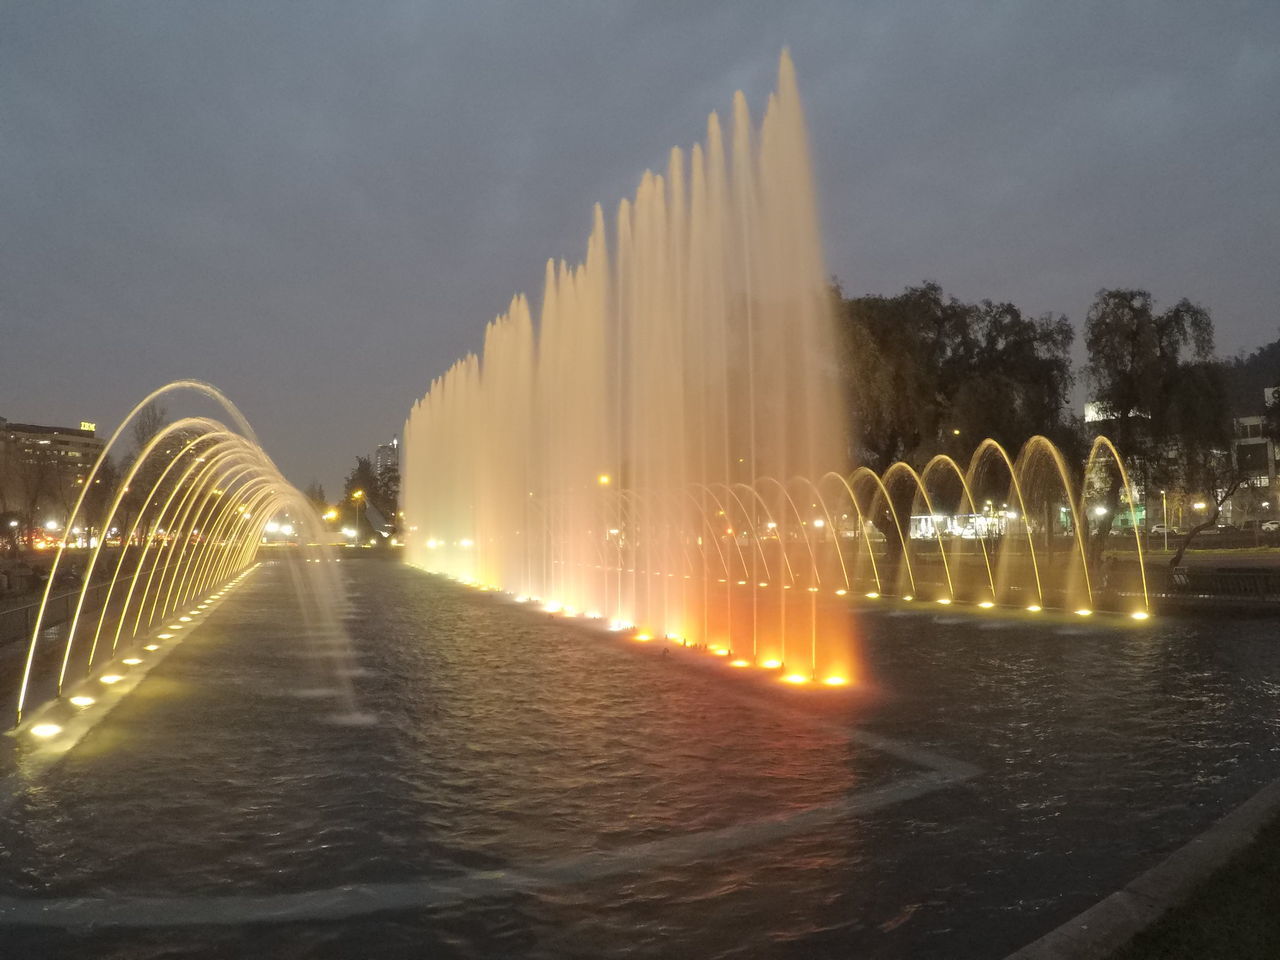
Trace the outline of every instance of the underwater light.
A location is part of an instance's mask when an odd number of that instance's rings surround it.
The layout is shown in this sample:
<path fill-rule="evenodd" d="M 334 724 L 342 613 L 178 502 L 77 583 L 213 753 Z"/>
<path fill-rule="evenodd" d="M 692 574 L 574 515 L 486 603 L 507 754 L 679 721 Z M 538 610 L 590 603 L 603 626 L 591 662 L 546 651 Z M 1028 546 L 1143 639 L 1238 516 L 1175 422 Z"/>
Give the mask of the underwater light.
<path fill-rule="evenodd" d="M 62 727 L 53 723 L 41 723 L 32 727 L 30 732 L 35 736 L 41 738 L 47 738 L 55 736 L 62 732 Z"/>
<path fill-rule="evenodd" d="M 96 702 L 94 698 L 83 695 L 79 695 L 69 698 L 69 702 L 73 705 L 80 708 L 88 707 Z"/>

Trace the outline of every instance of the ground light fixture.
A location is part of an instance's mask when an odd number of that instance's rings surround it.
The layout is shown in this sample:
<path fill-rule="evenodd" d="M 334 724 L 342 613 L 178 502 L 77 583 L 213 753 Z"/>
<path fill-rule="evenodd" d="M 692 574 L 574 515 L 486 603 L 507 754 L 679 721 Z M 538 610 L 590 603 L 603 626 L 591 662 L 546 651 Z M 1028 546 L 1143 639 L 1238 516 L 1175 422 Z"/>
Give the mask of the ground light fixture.
<path fill-rule="evenodd" d="M 1132 619 L 1141 621 L 1149 619 L 1149 613 L 1145 611 L 1136 611 L 1130 614 Z"/>
<path fill-rule="evenodd" d="M 100 682 L 107 685 L 112 685 L 124 679 L 120 674 L 106 674 L 99 678 Z"/>
<path fill-rule="evenodd" d="M 94 698 L 83 695 L 77 695 L 69 698 L 69 702 L 74 706 L 80 708 L 84 708 L 90 706 L 96 702 Z"/>
<path fill-rule="evenodd" d="M 42 739 L 48 739 L 62 732 L 62 727 L 54 723 L 42 723 L 32 726 L 30 732 L 35 736 Z"/>
<path fill-rule="evenodd" d="M 143 662 L 140 658 L 134 657 L 126 658 L 121 661 L 125 665 L 135 666 L 140 664 Z"/>

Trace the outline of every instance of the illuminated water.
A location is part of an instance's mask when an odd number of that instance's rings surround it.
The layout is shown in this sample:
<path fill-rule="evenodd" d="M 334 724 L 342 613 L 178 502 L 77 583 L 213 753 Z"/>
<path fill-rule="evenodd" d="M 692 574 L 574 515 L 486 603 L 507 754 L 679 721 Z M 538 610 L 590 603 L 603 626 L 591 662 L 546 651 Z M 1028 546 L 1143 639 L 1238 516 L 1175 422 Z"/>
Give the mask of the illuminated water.
<path fill-rule="evenodd" d="M 1001 957 L 1127 881 L 1280 771 L 1278 651 L 1267 623 L 1240 622 L 1225 639 L 1212 624 L 1166 623 L 1113 632 L 1105 622 L 1020 624 L 960 614 L 867 614 L 863 644 L 877 690 L 818 707 L 815 692 L 764 688 L 660 655 L 660 649 L 600 636 L 392 563 L 344 562 L 356 675 L 337 678 L 328 639 L 302 637 L 285 569 L 268 563 L 63 762 L 22 794 L 0 821 L 0 922 L 31 921 L 33 898 L 54 904 L 67 925 L 115 921 L 185 925 L 107 930 L 7 927 L 5 956 L 572 957 Z M 897 786 L 919 776 L 918 747 L 980 768 L 977 777 L 895 800 Z M 333 724 L 343 678 L 377 725 Z M 852 817 L 828 815 L 848 796 L 888 798 Z M 431 905 L 372 913 L 409 889 Z M 856 727 L 891 739 L 889 754 L 844 734 Z M 245 923 L 263 911 L 291 910 L 289 922 Z M 271 894 L 339 890 L 310 898 L 270 899 Z"/>

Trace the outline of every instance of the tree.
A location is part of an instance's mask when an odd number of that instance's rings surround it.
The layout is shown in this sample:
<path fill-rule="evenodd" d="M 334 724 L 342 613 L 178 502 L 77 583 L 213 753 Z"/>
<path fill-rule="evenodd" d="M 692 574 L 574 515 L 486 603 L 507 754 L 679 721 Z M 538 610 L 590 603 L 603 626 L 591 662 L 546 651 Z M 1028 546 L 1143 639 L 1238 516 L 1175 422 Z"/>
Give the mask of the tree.
<path fill-rule="evenodd" d="M 847 396 L 854 424 L 855 459 L 881 471 L 900 458 L 919 465 L 940 451 L 962 458 L 984 438 L 992 437 L 1014 452 L 1030 436 L 1043 433 L 1058 441 L 1072 433 L 1064 414 L 1072 380 L 1069 351 L 1075 333 L 1064 316 L 1024 317 L 1015 304 L 986 301 L 972 305 L 945 296 L 937 283 L 926 283 L 895 296 L 844 299 L 838 287 Z"/>
<path fill-rule="evenodd" d="M 1194 527 L 1170 562 L 1174 566 L 1180 563 L 1187 544 L 1198 532 L 1217 522 L 1222 503 L 1239 487 L 1231 458 L 1231 421 L 1222 366 L 1214 357 L 1214 329 L 1209 311 L 1184 298 L 1163 312 L 1157 312 L 1149 291 L 1133 289 L 1099 290 L 1086 318 L 1087 371 L 1094 398 L 1107 424 L 1107 433 L 1129 463 L 1131 475 L 1143 489 L 1178 488 L 1188 491 L 1202 490 L 1215 505 L 1205 521 Z M 1112 475 L 1103 493 L 1108 507 L 1097 534 L 1106 536 L 1119 503 L 1120 479 Z M 1095 551 L 1101 550 L 1101 539 L 1090 544 Z"/>
<path fill-rule="evenodd" d="M 135 454 L 143 449 L 146 445 L 165 425 L 168 421 L 168 416 L 165 408 L 152 401 L 139 411 L 132 424 L 132 431 L 135 444 Z"/>
<path fill-rule="evenodd" d="M 400 485 L 400 474 L 397 466 L 393 463 L 387 463 L 382 466 L 377 475 L 377 485 L 379 497 L 386 506 L 385 514 L 389 520 L 394 520 L 399 501 Z"/>
<path fill-rule="evenodd" d="M 306 488 L 304 495 L 308 501 L 321 513 L 328 509 L 328 502 L 322 485 L 316 481 L 313 480 Z"/>

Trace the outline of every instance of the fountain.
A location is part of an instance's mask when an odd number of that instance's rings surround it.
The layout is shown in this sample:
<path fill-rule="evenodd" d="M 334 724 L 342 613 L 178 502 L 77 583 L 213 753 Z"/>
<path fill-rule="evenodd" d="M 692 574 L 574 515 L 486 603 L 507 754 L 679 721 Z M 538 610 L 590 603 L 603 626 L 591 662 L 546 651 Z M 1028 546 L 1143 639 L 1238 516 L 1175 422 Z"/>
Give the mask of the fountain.
<path fill-rule="evenodd" d="M 303 528 L 302 542 L 319 542 L 323 524 L 305 498 L 285 480 L 260 446 L 248 422 L 223 394 L 208 384 L 190 380 L 168 383 L 139 402 L 112 435 L 82 485 L 51 566 L 28 645 L 16 706 L 16 721 L 21 724 L 32 703 L 50 700 L 80 708 L 90 707 L 106 688 L 112 689 L 151 654 L 158 656 L 207 612 L 209 600 L 218 599 L 253 566 L 266 525 L 283 511 Z M 191 392 L 220 404 L 232 419 L 232 427 L 208 417 L 184 417 L 164 426 L 140 449 L 114 490 L 106 491 L 103 516 L 91 516 L 85 500 L 104 475 L 103 464 L 121 448 L 120 437 L 148 403 L 179 392 Z M 65 627 L 48 626 L 51 596 L 65 558 L 71 529 L 94 526 L 98 529 L 79 574 L 82 584 L 72 603 L 65 598 Z M 313 590 L 305 609 L 328 622 L 337 622 L 331 606 L 340 592 L 333 585 Z M 61 727 L 38 716 L 43 722 L 25 724 L 40 736 L 50 737 Z M 129 492 L 136 486 L 132 511 L 126 505 Z M 320 568 L 307 568 L 311 577 L 323 575 Z M 100 567 L 110 575 L 94 578 Z M 94 674 L 103 686 L 93 689 Z M 60 652 L 49 647 L 60 639 Z"/>
<path fill-rule="evenodd" d="M 620 202 L 611 235 L 597 205 L 583 263 L 548 262 L 536 328 L 529 300 L 519 295 L 485 331 L 483 353 L 459 359 L 413 407 L 404 426 L 403 481 L 407 560 L 427 570 L 538 602 L 549 612 L 602 619 L 641 638 L 664 637 L 724 656 L 735 665 L 762 665 L 794 683 L 856 680 L 847 595 L 1044 608 L 1048 604 L 1093 611 L 1081 502 L 1062 456 L 1046 438 L 1034 438 L 1016 461 L 993 440 L 980 445 L 967 471 L 949 457 L 937 457 L 918 472 L 903 462 L 878 475 L 864 467 L 850 472 L 848 434 L 836 365 L 837 343 L 821 248 L 803 113 L 791 61 L 783 52 L 776 88 L 756 128 L 741 92 L 735 96 L 728 139 L 712 113 L 703 144 L 672 151 L 665 174 L 645 173 L 633 199 Z M 1080 563 L 1064 562 L 1049 524 L 1028 516 L 1028 486 L 1067 511 L 1057 531 L 1070 537 Z M 946 514 L 974 517 L 968 533 L 936 529 Z M 1004 471 L 997 518 L 983 502 Z M 1103 468 L 1106 445 L 1096 446 L 1085 475 Z"/>

